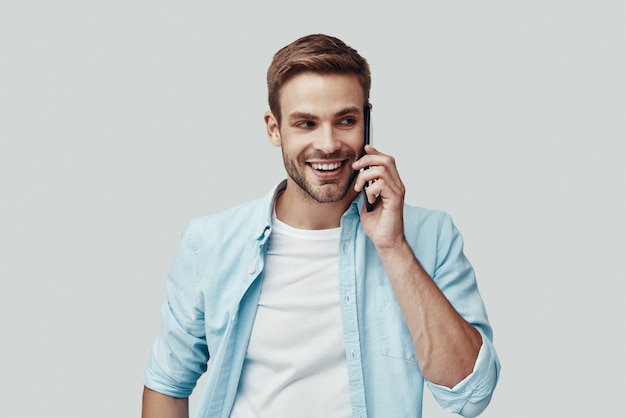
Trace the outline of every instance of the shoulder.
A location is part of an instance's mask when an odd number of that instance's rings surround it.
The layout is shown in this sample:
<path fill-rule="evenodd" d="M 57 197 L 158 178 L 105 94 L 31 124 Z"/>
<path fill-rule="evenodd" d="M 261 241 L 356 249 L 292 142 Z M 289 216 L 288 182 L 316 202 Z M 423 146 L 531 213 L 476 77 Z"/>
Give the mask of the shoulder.
<path fill-rule="evenodd" d="M 237 235 L 241 238 L 251 235 L 255 237 L 263 233 L 270 223 L 274 200 L 277 192 L 284 182 L 281 182 L 270 190 L 265 196 L 244 202 L 226 209 L 225 209 L 190 220 L 185 229 L 188 231 L 192 231 L 196 234 L 208 234 L 212 236 L 228 236 Z"/>
<path fill-rule="evenodd" d="M 452 220 L 449 214 L 443 210 L 433 209 L 405 204 L 404 209 L 404 214 L 405 224 L 411 229 L 415 228 L 424 229 L 432 229 L 439 230 L 445 223 L 452 223 Z"/>
<path fill-rule="evenodd" d="M 267 210 L 264 204 L 265 199 L 256 199 L 225 209 L 209 214 L 192 219 L 186 225 L 185 230 L 197 235 L 202 236 L 222 237 L 249 233 L 256 230 L 263 229 L 266 222 L 267 214 Z"/>
<path fill-rule="evenodd" d="M 462 246 L 462 237 L 456 227 L 450 214 L 442 210 L 425 208 L 417 206 L 405 205 L 404 212 L 405 230 L 405 234 L 408 240 L 416 247 L 430 246 L 436 248 L 447 247 L 458 241 Z"/>

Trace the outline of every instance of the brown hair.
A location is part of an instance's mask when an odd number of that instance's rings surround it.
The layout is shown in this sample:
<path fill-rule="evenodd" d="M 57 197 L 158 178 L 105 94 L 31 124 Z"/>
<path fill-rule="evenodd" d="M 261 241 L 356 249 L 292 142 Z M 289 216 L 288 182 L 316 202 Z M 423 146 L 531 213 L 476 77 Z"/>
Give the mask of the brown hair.
<path fill-rule="evenodd" d="M 298 39 L 276 52 L 267 72 L 268 101 L 270 109 L 280 125 L 281 113 L 279 99 L 279 93 L 284 84 L 295 75 L 305 72 L 324 73 L 353 73 L 357 75 L 363 90 L 365 102 L 364 106 L 368 104 L 371 84 L 371 75 L 368 62 L 357 51 L 346 44 L 338 38 L 322 34 L 311 34 Z"/>

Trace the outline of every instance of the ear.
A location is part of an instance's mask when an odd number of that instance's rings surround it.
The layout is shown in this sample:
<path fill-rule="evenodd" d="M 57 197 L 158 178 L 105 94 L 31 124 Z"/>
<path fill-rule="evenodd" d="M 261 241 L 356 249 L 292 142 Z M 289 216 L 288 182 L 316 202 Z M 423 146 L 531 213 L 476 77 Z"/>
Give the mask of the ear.
<path fill-rule="evenodd" d="M 279 147 L 281 146 L 281 138 L 278 121 L 274 115 L 271 111 L 267 111 L 264 116 L 264 120 L 265 120 L 268 138 L 269 140 L 274 146 Z"/>

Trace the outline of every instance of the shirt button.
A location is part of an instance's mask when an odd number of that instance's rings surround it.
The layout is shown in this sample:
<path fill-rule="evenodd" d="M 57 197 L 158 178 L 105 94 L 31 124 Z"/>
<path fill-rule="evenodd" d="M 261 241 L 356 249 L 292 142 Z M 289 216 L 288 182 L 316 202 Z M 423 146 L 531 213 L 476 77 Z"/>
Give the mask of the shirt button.
<path fill-rule="evenodd" d="M 345 297 L 345 301 L 346 303 L 350 303 L 350 295 L 346 295 Z"/>
<path fill-rule="evenodd" d="M 254 273 L 256 270 L 254 266 L 249 266 L 248 269 L 248 273 L 250 274 L 254 274 Z"/>

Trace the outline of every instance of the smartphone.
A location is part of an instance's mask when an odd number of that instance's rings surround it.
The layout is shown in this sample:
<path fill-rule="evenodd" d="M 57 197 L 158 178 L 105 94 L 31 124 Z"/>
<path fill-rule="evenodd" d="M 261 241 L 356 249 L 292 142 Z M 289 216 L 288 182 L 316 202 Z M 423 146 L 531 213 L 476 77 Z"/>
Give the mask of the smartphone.
<path fill-rule="evenodd" d="M 372 128 L 371 107 L 367 104 L 364 109 L 364 145 L 373 144 L 372 139 Z M 367 187 L 371 184 L 371 182 L 367 182 L 362 192 L 364 197 L 365 201 L 366 208 L 368 212 L 373 210 L 373 204 L 369 202 L 367 198 L 366 191 Z M 365 155 L 365 151 L 363 151 L 363 155 Z M 366 169 L 370 167 L 366 167 Z"/>

